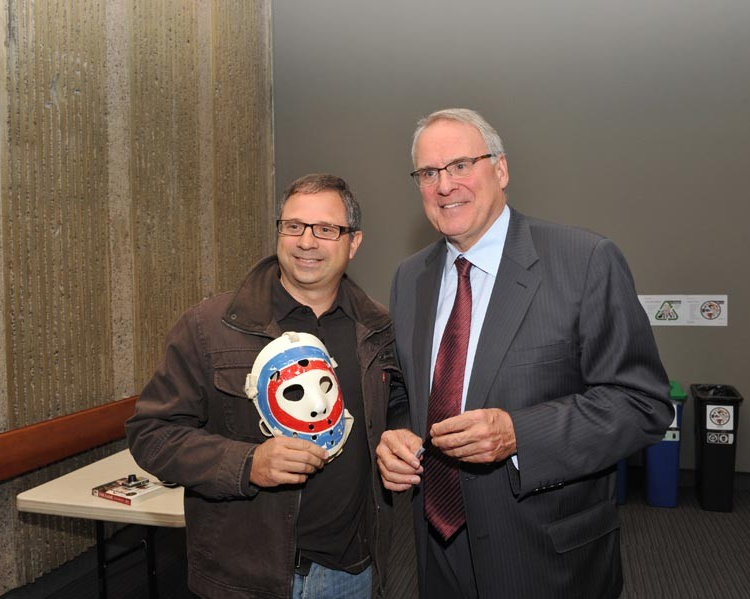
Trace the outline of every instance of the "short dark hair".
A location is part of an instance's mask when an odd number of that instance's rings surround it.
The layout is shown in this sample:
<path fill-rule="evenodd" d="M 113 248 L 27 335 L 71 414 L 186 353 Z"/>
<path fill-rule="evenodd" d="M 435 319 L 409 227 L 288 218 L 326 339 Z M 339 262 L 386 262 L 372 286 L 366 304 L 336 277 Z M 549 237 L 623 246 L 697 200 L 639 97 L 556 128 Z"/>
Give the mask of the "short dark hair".
<path fill-rule="evenodd" d="M 300 193 L 313 194 L 328 190 L 337 191 L 346 209 L 347 226 L 355 230 L 361 230 L 361 209 L 346 181 L 336 175 L 325 173 L 320 174 L 309 174 L 296 179 L 284 190 L 279 204 L 277 218 L 281 218 L 281 214 L 287 201 L 292 195 Z"/>

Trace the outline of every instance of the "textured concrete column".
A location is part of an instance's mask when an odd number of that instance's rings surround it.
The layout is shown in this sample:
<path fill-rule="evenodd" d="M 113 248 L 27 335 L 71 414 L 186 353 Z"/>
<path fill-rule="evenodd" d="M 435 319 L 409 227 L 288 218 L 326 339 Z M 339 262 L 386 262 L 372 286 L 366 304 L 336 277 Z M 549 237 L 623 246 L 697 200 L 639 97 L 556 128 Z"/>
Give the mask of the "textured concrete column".
<path fill-rule="evenodd" d="M 201 218 L 199 226 L 201 242 L 201 273 L 200 292 L 204 297 L 217 290 L 216 238 L 214 200 L 214 128 L 213 118 L 214 108 L 213 104 L 214 90 L 213 85 L 212 0 L 197 0 L 198 66 L 198 126 L 200 145 L 200 156 L 199 191 L 201 210 Z"/>
<path fill-rule="evenodd" d="M 106 26 L 106 80 L 108 155 L 109 244 L 111 257 L 112 323 L 113 384 L 115 398 L 126 397 L 133 394 L 135 380 L 134 351 L 134 299 L 133 224 L 131 212 L 131 193 L 128 167 L 130 158 L 130 113 L 129 64 L 128 56 L 130 31 L 127 0 L 108 0 Z"/>
<path fill-rule="evenodd" d="M 158 365 L 166 332 L 187 307 L 212 292 L 234 288 L 250 265 L 271 249 L 274 191 L 270 0 L 196 0 L 6 0 L 0 12 L 0 323 L 0 433 L 138 393 Z M 0 484 L 0 539 L 10 539 L 11 549 L 0 553 L 0 594 L 27 582 L 76 555 L 93 543 L 90 521 L 16 513 L 14 495 L 124 446 L 121 441 Z"/>
<path fill-rule="evenodd" d="M 7 430 L 9 426 L 8 412 L 9 408 L 7 388 L 8 389 L 7 363 L 4 357 L 7 353 L 6 340 L 6 319 L 7 307 L 5 293 L 5 238 L 4 233 L 6 218 L 5 203 L 0 195 L 0 358 L 0 391 L 0 433 Z M 8 144 L 9 138 L 7 125 L 8 119 L 8 95 L 9 91 L 7 86 L 8 72 L 8 58 L 6 50 L 9 42 L 8 37 L 9 29 L 8 12 L 4 6 L 0 13 L 0 122 L 2 126 L 0 130 L 0 194 L 5 188 L 7 175 L 8 153 Z M 3 528 L 0 524 L 0 537 L 4 534 Z M 4 569 L 0 561 L 0 572 Z"/>

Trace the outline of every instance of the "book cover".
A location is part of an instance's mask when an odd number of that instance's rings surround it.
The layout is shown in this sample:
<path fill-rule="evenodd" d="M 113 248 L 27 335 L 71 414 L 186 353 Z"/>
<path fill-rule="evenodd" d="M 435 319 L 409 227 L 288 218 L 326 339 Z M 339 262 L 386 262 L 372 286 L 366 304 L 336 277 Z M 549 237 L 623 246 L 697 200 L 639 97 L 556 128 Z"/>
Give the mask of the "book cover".
<path fill-rule="evenodd" d="M 159 483 L 153 482 L 145 478 L 138 478 L 131 475 L 92 488 L 92 495 L 129 505 L 134 504 L 161 493 L 166 487 Z"/>

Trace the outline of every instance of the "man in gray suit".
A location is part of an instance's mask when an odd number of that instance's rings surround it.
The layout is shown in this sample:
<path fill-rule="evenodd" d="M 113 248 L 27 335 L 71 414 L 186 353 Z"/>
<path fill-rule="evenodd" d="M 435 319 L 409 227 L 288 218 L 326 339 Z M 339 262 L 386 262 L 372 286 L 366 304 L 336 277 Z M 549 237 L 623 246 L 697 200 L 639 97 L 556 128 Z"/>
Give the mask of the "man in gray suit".
<path fill-rule="evenodd" d="M 588 231 L 527 218 L 506 204 L 508 169 L 501 140 L 495 130 L 475 111 L 449 108 L 422 119 L 415 130 L 412 156 L 426 217 L 445 238 L 402 262 L 393 279 L 390 307 L 396 334 L 397 356 L 408 393 L 408 426 L 384 432 L 377 452 L 382 481 L 392 491 L 413 490 L 420 591 L 422 598 L 617 598 L 622 589 L 618 518 L 615 500 L 615 463 L 660 438 L 673 418 L 666 378 L 647 318 L 638 301 L 630 271 L 621 253 L 611 241 Z M 388 418 L 397 423 L 407 406 L 393 404 Z"/>

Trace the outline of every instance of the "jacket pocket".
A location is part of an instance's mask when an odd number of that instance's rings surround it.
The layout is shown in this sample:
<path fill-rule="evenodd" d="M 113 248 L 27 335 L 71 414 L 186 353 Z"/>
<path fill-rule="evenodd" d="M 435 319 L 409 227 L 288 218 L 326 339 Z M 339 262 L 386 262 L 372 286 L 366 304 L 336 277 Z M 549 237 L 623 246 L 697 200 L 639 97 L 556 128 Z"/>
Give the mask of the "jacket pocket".
<path fill-rule="evenodd" d="M 251 372 L 252 365 L 247 367 L 216 369 L 214 373 L 214 384 L 216 388 L 226 394 L 234 396 L 248 399 L 245 389 L 246 376 Z"/>
<path fill-rule="evenodd" d="M 610 501 L 606 500 L 585 510 L 550 524 L 547 529 L 555 549 L 560 554 L 583 546 L 591 542 L 601 538 L 619 528 L 620 524 L 616 506 Z"/>
<path fill-rule="evenodd" d="M 516 367 L 530 365 L 541 364 L 561 360 L 570 357 L 572 353 L 571 348 L 571 344 L 567 342 L 560 342 L 558 343 L 535 347 L 513 349 L 509 350 L 502 365 L 504 367 Z"/>
<path fill-rule="evenodd" d="M 256 353 L 244 352 L 240 355 L 236 352 L 230 351 L 214 355 L 214 386 L 220 392 L 224 424 L 225 428 L 232 437 L 241 440 L 255 442 L 262 442 L 267 439 L 262 433 L 259 427 L 260 417 L 251 399 L 247 397 L 245 390 L 245 384 L 247 376 L 252 370 L 252 364 Z"/>

